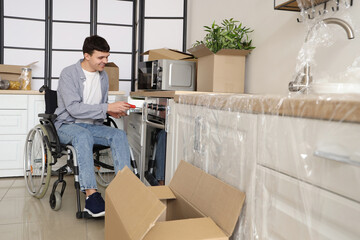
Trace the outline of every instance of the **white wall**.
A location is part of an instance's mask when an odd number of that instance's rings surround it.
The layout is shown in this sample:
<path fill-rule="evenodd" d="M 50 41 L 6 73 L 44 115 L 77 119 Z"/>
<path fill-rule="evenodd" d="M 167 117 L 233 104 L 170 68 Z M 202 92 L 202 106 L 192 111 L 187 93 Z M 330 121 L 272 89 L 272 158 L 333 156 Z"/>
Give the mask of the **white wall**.
<path fill-rule="evenodd" d="M 256 48 L 247 58 L 246 72 L 245 93 L 288 94 L 288 84 L 294 76 L 298 53 L 304 40 L 306 32 L 305 24 L 295 21 L 301 15 L 297 12 L 279 11 L 274 9 L 273 0 L 188 0 L 188 36 L 187 45 L 189 49 L 196 40 L 202 40 L 205 34 L 203 26 L 212 24 L 214 19 L 219 25 L 223 19 L 233 18 L 240 21 L 246 26 L 255 30 L 252 34 L 253 44 Z M 314 73 L 314 79 L 319 74 L 326 72 L 333 74 L 343 71 L 353 62 L 354 58 L 360 55 L 360 35 L 359 31 L 360 19 L 360 5 L 358 1 L 354 1 L 353 6 L 347 10 L 352 19 L 353 26 L 356 30 L 355 39 L 350 41 L 346 37 L 345 32 L 337 26 L 331 26 L 334 30 L 336 34 L 336 43 L 332 46 L 318 49 L 314 59 L 317 63 Z"/>

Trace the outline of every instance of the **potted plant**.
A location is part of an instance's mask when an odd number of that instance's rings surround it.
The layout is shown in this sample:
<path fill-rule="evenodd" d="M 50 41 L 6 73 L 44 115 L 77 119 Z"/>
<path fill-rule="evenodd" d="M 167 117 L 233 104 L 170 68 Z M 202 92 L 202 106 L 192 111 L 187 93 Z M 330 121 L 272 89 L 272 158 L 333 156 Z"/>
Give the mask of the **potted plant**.
<path fill-rule="evenodd" d="M 196 41 L 193 47 L 203 44 L 214 53 L 216 53 L 222 49 L 234 49 L 251 50 L 256 48 L 252 46 L 252 40 L 249 40 L 249 33 L 254 32 L 250 28 L 244 27 L 241 22 L 238 26 L 239 21 L 233 20 L 233 18 L 228 19 L 230 20 L 224 19 L 220 26 L 218 25 L 214 21 L 211 27 L 207 26 L 204 26 L 205 30 L 207 33 L 205 36 L 203 41 Z"/>
<path fill-rule="evenodd" d="M 251 50 L 255 48 L 252 44 L 252 40 L 249 39 L 249 33 L 254 32 L 250 28 L 244 27 L 241 23 L 237 25 L 240 21 L 236 21 L 232 18 L 228 20 L 223 20 L 220 26 L 213 22 L 212 26 L 204 26 L 206 33 L 203 41 L 196 41 L 192 48 L 187 50 L 197 58 L 197 91 L 212 92 L 239 93 L 244 93 L 245 69 L 245 59 Z"/>

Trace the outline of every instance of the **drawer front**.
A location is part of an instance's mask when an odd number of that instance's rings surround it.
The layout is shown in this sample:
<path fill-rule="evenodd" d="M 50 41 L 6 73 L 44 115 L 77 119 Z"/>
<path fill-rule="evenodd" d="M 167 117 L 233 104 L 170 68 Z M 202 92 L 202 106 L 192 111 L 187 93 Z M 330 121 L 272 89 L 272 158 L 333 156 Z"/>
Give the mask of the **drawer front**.
<path fill-rule="evenodd" d="M 24 147 L 26 136 L 27 135 L 0 135 L 0 169 L 3 170 L 19 169 L 23 169 L 23 157 Z"/>
<path fill-rule="evenodd" d="M 360 233 L 359 223 L 360 221 L 360 204 L 358 203 L 300 181 L 293 178 L 263 167 L 257 166 L 257 177 L 255 217 L 256 227 L 259 239 L 278 239 L 305 240 L 303 239 L 319 240 L 359 239 Z"/>
<path fill-rule="evenodd" d="M 357 161 L 360 165 L 360 124 L 335 122 L 318 120 L 296 118 L 272 116 L 267 116 L 259 121 L 259 127 L 258 138 L 259 142 L 258 163 L 297 178 L 360 202 L 360 166 L 356 166 Z M 319 150 L 327 153 L 331 156 L 340 156 L 347 157 L 356 163 L 355 165 L 348 163 L 331 160 L 330 158 L 319 157 L 314 153 Z"/>
<path fill-rule="evenodd" d="M 28 96 L 24 95 L 0 95 L 0 109 L 27 109 Z"/>
<path fill-rule="evenodd" d="M 26 134 L 27 132 L 27 111 L 25 110 L 0 110 L 0 134 Z"/>

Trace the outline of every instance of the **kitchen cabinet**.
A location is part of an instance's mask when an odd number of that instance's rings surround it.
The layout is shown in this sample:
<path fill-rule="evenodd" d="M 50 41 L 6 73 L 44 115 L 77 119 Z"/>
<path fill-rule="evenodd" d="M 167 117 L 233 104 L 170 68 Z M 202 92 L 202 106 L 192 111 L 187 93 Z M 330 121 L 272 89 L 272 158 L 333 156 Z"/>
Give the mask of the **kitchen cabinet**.
<path fill-rule="evenodd" d="M 257 96 L 204 96 L 180 96 L 170 103 L 170 107 L 166 173 L 166 177 L 171 179 L 180 160 L 184 160 L 197 166 L 209 173 L 245 192 L 246 198 L 244 207 L 232 239 L 309 239 L 313 240 L 324 239 L 359 239 L 360 203 L 360 120 L 359 116 L 360 103 L 356 100 L 340 100 L 318 97 L 304 99 L 292 97 L 277 98 Z"/>
<path fill-rule="evenodd" d="M 24 145 L 27 133 L 38 121 L 38 113 L 43 113 L 45 108 L 44 103 L 44 96 L 35 92 L 32 94 L 28 94 L 24 95 L 20 94 L 0 94 L 0 153 L 1 151 L 0 160 L 0 177 L 17 176 L 23 176 L 23 163 Z"/>

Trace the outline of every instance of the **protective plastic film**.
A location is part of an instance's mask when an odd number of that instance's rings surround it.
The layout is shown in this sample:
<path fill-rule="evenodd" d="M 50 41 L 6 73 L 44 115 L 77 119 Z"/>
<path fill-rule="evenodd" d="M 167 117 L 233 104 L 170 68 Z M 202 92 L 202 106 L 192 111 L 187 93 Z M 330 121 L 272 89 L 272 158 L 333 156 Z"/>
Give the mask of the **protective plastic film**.
<path fill-rule="evenodd" d="M 176 147 L 173 161 L 187 161 L 246 193 L 245 204 L 233 235 L 231 239 L 283 239 L 300 240 L 309 239 L 313 240 L 326 239 L 359 239 L 360 205 L 360 95 L 315 95 L 261 96 L 253 95 L 200 93 L 188 95 L 180 95 L 172 106 L 173 124 L 168 134 L 173 134 Z"/>
<path fill-rule="evenodd" d="M 342 56 L 343 52 L 351 53 L 351 48 L 356 45 L 356 39 L 359 35 L 359 27 L 355 24 L 349 11 L 352 1 L 350 0 L 297 0 L 299 6 L 301 10 L 299 21 L 304 25 L 306 32 L 303 45 L 299 51 L 297 58 L 297 62 L 293 79 L 294 83 L 305 85 L 299 90 L 304 93 L 336 93 L 340 92 L 347 93 L 360 93 L 360 61 L 358 56 L 355 56 L 353 60 L 349 62 L 345 61 Z M 331 59 L 331 63 L 327 60 Z"/>

